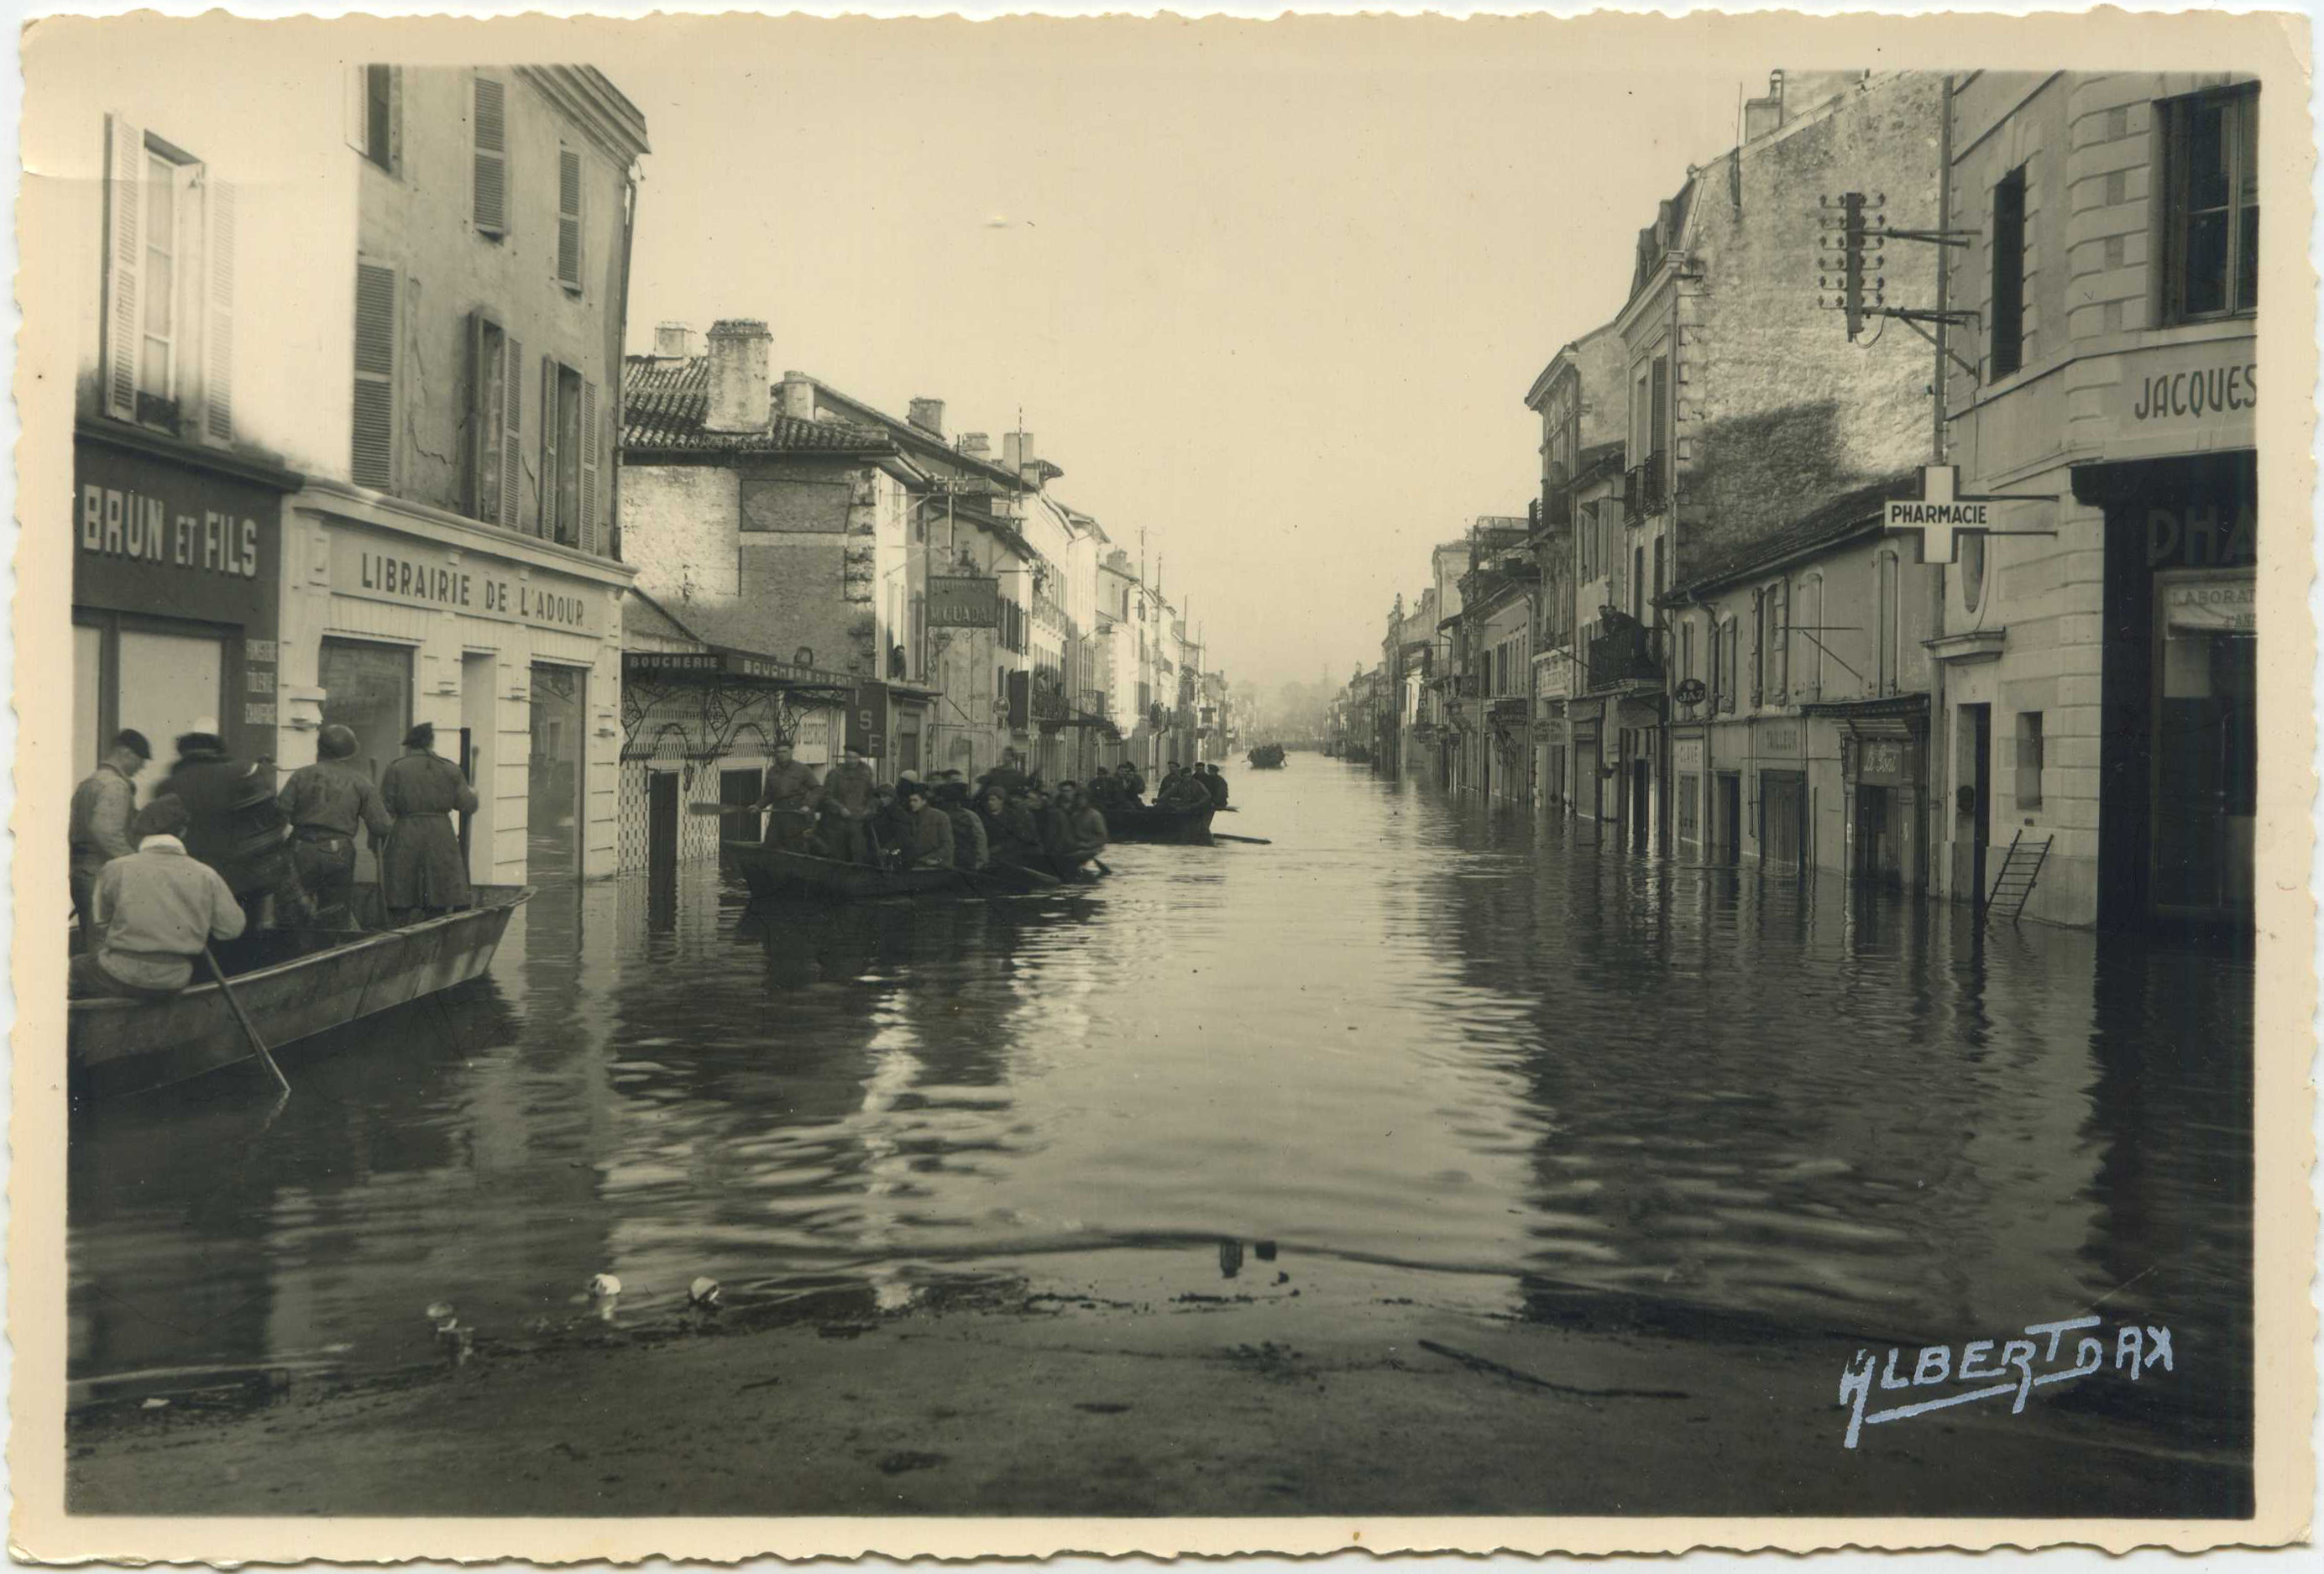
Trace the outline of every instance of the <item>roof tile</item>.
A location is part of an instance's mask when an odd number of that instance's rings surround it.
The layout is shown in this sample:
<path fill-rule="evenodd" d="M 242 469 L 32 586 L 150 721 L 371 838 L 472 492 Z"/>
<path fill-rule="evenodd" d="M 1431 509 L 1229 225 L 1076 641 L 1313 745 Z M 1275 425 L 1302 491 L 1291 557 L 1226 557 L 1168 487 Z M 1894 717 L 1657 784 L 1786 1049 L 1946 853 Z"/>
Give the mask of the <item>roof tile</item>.
<path fill-rule="evenodd" d="M 742 433 L 715 432 L 705 429 L 709 400 L 707 356 L 662 357 L 647 355 L 624 358 L 624 406 L 622 441 L 626 452 L 829 453 L 890 452 L 894 446 L 885 432 L 847 422 L 807 420 L 776 413 L 766 430 Z"/>

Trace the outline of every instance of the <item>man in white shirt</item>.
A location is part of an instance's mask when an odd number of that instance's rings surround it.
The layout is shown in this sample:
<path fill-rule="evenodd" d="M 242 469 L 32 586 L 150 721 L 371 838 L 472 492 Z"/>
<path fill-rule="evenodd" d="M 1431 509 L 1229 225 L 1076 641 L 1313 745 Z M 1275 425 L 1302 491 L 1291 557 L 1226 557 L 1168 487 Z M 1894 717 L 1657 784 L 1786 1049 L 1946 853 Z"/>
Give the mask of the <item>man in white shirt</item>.
<path fill-rule="evenodd" d="M 189 818 L 182 800 L 166 796 L 152 802 L 136 816 L 137 851 L 107 863 L 96 879 L 92 916 L 101 933 L 93 948 L 72 959 L 68 986 L 69 998 L 121 997 L 158 1000 L 174 996 L 192 981 L 194 962 L 213 941 L 231 940 L 244 932 L 244 910 L 217 871 L 189 855 L 181 838 Z"/>

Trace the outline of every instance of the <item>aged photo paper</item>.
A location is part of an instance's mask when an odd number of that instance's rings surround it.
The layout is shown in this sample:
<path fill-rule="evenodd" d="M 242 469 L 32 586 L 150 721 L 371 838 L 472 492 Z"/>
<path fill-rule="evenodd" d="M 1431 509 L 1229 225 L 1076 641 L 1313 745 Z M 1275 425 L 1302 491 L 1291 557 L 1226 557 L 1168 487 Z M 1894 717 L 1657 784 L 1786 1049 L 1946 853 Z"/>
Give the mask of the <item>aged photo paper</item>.
<path fill-rule="evenodd" d="M 2308 19 L 2100 11 L 2042 16 L 365 19 L 46 18 L 24 30 L 17 350 L 11 1543 L 34 1560 L 213 1561 L 1738 1549 L 2279 1546 L 2306 1538 L 2313 1484 L 2311 393 L 2316 375 Z"/>

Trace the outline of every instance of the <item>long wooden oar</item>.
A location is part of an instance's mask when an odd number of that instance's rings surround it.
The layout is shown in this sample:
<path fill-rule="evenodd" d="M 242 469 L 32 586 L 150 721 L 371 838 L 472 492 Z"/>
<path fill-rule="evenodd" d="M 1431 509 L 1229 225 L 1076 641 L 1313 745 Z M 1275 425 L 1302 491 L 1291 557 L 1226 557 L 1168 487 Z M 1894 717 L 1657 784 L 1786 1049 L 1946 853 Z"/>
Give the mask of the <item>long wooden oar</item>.
<path fill-rule="evenodd" d="M 1210 835 L 1213 841 L 1265 845 L 1273 845 L 1272 841 L 1268 839 L 1213 832 Z"/>
<path fill-rule="evenodd" d="M 688 813 L 699 816 L 736 816 L 753 814 L 783 815 L 796 816 L 810 816 L 813 811 L 803 809 L 776 808 L 761 809 L 749 805 L 730 805 L 706 802 L 688 804 Z"/>
<path fill-rule="evenodd" d="M 228 983 L 227 979 L 211 950 L 205 946 L 202 956 L 209 972 L 254 1052 L 286 1098 L 290 1091 L 290 1085 L 246 1011 Z"/>

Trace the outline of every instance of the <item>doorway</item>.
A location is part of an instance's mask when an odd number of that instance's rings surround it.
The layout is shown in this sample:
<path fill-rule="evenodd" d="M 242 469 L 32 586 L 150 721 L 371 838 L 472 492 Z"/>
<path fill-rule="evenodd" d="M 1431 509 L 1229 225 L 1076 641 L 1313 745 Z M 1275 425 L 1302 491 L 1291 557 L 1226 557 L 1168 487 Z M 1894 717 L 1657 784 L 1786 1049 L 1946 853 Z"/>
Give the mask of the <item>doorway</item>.
<path fill-rule="evenodd" d="M 1630 829 L 1630 843 L 1634 850 L 1643 852 L 1647 850 L 1649 839 L 1649 815 L 1651 799 L 1649 765 L 1645 758 L 1637 758 L 1631 761 L 1629 804 Z"/>
<path fill-rule="evenodd" d="M 478 796 L 479 809 L 461 820 L 471 879 L 490 883 L 498 860 L 495 846 L 498 678 L 496 656 L 489 652 L 464 653 L 461 662 L 461 716 L 466 754 L 460 762 Z"/>
<path fill-rule="evenodd" d="M 346 726 L 355 736 L 355 752 L 346 763 L 365 772 L 376 786 L 386 766 L 401 754 L 402 739 L 411 724 L 412 686 L 412 649 L 403 646 L 325 638 L 319 648 L 318 680 L 325 692 L 320 713 L 323 723 Z M 358 838 L 356 880 L 361 884 L 377 880 L 376 857 L 364 838 Z"/>
<path fill-rule="evenodd" d="M 1956 863 L 1957 873 L 1966 873 L 1970 898 L 1981 908 L 1987 900 L 1991 790 L 1991 706 L 1987 702 L 1960 705 L 1954 841 L 1967 851 L 1965 871 Z"/>
<path fill-rule="evenodd" d="M 583 740 L 587 675 L 582 669 L 537 663 L 530 667 L 530 746 L 528 778 L 527 882 L 576 875 L 580 870 L 580 838 L 583 826 Z"/>
<path fill-rule="evenodd" d="M 1739 862 L 1742 804 L 1740 773 L 1720 773 L 1717 778 L 1716 861 L 1732 866 Z"/>
<path fill-rule="evenodd" d="M 1859 785 L 1857 789 L 1857 876 L 1891 888 L 1901 884 L 1901 861 L 1899 857 L 1893 789 L 1886 787 Z"/>
<path fill-rule="evenodd" d="M 661 879 L 673 877 L 678 861 L 679 799 L 679 775 L 671 771 L 651 771 L 647 774 L 650 794 L 648 823 L 648 870 L 650 879 Z"/>
<path fill-rule="evenodd" d="M 1763 769 L 1760 774 L 1760 839 L 1763 866 L 1797 873 L 1804 870 L 1806 842 L 1806 798 L 1804 773 Z"/>

